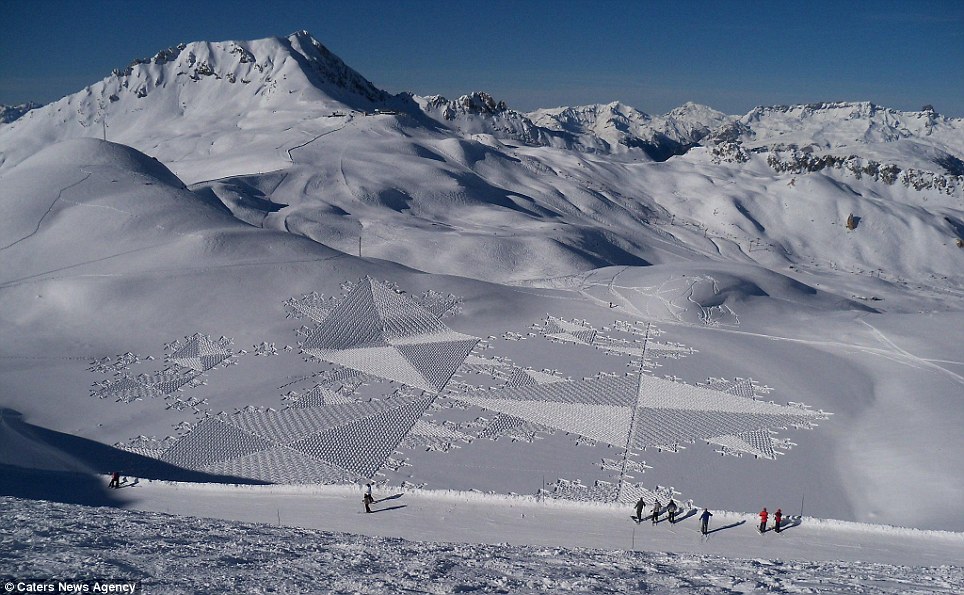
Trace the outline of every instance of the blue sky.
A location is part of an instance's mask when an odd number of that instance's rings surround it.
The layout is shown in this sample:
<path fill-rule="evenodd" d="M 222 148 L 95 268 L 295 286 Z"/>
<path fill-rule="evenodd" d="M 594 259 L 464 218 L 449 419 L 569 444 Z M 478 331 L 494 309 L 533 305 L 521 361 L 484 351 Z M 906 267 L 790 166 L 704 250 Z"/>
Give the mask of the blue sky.
<path fill-rule="evenodd" d="M 0 104 L 55 100 L 107 76 L 111 70 L 181 42 L 263 38 L 305 29 L 376 85 L 389 91 L 455 96 L 481 89 L 519 110 L 620 101 L 650 113 L 663 113 L 686 101 L 703 103 L 732 114 L 743 114 L 754 106 L 844 100 L 869 100 L 888 107 L 913 111 L 928 103 L 949 116 L 964 117 L 964 1 L 744 1 L 510 1 L 506 0 L 340 1 L 106 1 L 0 0 Z"/>

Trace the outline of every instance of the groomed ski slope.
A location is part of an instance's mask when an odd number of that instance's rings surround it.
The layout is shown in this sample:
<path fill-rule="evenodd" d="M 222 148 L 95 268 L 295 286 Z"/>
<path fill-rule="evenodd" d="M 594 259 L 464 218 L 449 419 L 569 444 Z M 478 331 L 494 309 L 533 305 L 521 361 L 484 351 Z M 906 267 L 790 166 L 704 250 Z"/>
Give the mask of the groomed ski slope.
<path fill-rule="evenodd" d="M 964 538 L 962 534 L 792 517 L 784 533 L 759 535 L 752 515 L 715 511 L 708 538 L 699 535 L 696 513 L 672 525 L 664 521 L 654 528 L 648 520 L 637 526 L 623 507 L 455 492 L 393 491 L 377 494 L 376 514 L 363 514 L 359 489 L 348 486 L 229 486 L 221 484 L 188 484 L 130 479 L 116 495 L 134 510 L 1 498 L 6 527 L 0 543 L 3 579 L 78 577 L 139 580 L 146 593 L 205 592 L 358 592 L 362 593 L 543 592 L 754 592 L 957 593 L 964 589 Z"/>

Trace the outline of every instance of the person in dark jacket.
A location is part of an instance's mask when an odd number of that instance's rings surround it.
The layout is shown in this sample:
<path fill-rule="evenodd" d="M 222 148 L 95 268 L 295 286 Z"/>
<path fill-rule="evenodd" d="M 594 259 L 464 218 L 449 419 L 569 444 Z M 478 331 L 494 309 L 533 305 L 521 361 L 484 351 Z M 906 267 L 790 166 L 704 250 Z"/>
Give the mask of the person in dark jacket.
<path fill-rule="evenodd" d="M 713 516 L 705 507 L 704 510 L 700 517 L 701 525 L 701 532 L 703 535 L 707 535 L 708 523 L 709 519 Z"/>
<path fill-rule="evenodd" d="M 120 479 L 119 472 L 114 471 L 116 472 L 112 472 L 110 481 L 108 487 L 110 488 L 119 489 L 119 481 Z"/>
<path fill-rule="evenodd" d="M 636 518 L 637 523 L 641 522 L 642 518 L 642 512 L 644 507 L 646 503 L 641 496 L 635 506 Z"/>

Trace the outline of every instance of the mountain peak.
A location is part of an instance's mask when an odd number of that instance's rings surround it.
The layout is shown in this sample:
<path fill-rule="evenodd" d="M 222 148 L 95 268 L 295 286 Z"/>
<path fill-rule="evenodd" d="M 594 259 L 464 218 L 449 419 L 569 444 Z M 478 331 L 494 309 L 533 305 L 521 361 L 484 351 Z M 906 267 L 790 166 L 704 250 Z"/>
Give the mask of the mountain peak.
<path fill-rule="evenodd" d="M 122 90 L 131 90 L 139 97 L 144 97 L 156 88 L 166 86 L 184 76 L 195 83 L 205 79 L 222 80 L 228 83 L 259 83 L 258 87 L 267 95 L 284 83 L 289 93 L 303 89 L 303 79 L 334 99 L 350 105 L 360 99 L 366 103 L 377 103 L 389 98 L 389 94 L 377 88 L 303 29 L 286 37 L 273 37 L 251 41 L 195 42 L 174 46 L 160 51 L 151 58 L 133 60 L 125 69 L 114 69 L 113 74 Z M 116 101 L 120 93 L 114 93 L 110 101 Z"/>

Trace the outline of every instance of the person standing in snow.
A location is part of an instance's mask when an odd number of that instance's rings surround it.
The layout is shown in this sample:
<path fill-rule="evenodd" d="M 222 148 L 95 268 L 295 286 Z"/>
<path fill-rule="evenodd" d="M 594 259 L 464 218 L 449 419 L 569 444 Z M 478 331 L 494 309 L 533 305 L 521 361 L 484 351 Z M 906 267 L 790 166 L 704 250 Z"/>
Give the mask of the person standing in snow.
<path fill-rule="evenodd" d="M 700 517 L 701 525 L 701 534 L 706 535 L 708 531 L 708 523 L 709 519 L 714 515 L 708 511 L 705 507 L 704 510 Z"/>
<path fill-rule="evenodd" d="M 372 513 L 370 506 L 374 501 L 372 494 L 372 483 L 368 482 L 364 487 L 365 492 L 363 498 L 366 513 Z"/>
<path fill-rule="evenodd" d="M 657 525 L 658 521 L 659 514 L 661 510 L 661 506 L 658 499 L 654 501 L 652 513 L 652 517 L 653 525 Z"/>
<path fill-rule="evenodd" d="M 774 515 L 774 529 L 778 534 L 781 530 L 780 526 L 782 518 L 782 510 L 778 508 Z"/>
<path fill-rule="evenodd" d="M 637 523 L 641 522 L 642 518 L 642 512 L 645 505 L 646 504 L 643 498 L 641 496 L 635 506 L 636 518 Z"/>
<path fill-rule="evenodd" d="M 766 526 L 768 518 L 768 512 L 765 506 L 759 514 L 761 520 L 759 530 L 761 534 L 766 532 Z"/>
<path fill-rule="evenodd" d="M 111 477 L 108 487 L 110 488 L 119 489 L 119 478 L 120 480 L 119 472 L 113 471 Z"/>
<path fill-rule="evenodd" d="M 675 517 L 678 507 L 674 500 L 672 498 L 667 505 L 666 509 L 668 514 L 668 519 L 671 524 L 675 524 Z"/>

